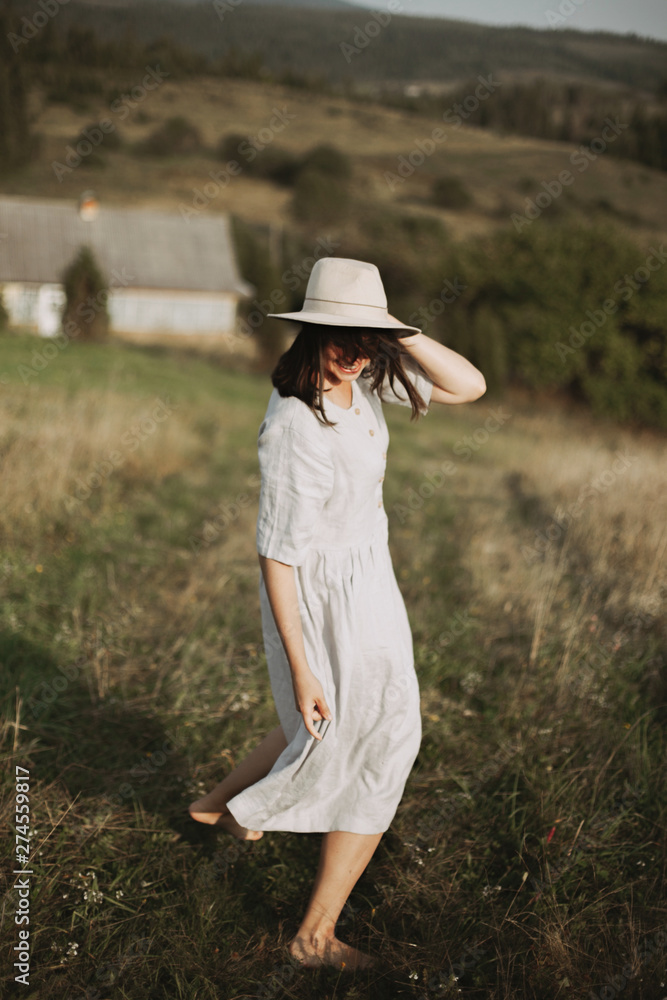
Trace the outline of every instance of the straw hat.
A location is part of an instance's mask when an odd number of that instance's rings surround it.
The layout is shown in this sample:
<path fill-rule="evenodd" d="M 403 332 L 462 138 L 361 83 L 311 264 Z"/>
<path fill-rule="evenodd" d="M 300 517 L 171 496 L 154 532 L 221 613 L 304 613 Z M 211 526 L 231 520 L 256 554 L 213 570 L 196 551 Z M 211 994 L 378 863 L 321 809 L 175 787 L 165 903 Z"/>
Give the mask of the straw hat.
<path fill-rule="evenodd" d="M 374 264 L 350 259 L 327 257 L 316 261 L 310 274 L 303 307 L 297 312 L 267 315 L 271 317 L 301 322 L 346 327 L 360 327 L 395 330 L 417 333 L 421 332 L 420 328 L 403 324 L 387 312 L 387 299 L 378 268 Z"/>

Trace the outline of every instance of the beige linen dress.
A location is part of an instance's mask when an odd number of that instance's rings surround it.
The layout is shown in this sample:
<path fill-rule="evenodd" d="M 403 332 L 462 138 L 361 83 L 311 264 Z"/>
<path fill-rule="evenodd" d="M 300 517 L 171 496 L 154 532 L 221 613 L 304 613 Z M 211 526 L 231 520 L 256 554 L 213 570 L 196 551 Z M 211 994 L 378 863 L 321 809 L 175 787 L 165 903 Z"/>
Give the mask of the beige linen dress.
<path fill-rule="evenodd" d="M 288 744 L 266 776 L 229 800 L 228 807 L 235 819 L 248 829 L 305 832 L 346 831 L 363 834 L 384 833 L 392 821 L 421 743 L 420 692 L 414 667 L 412 637 L 405 605 L 396 581 L 388 545 L 388 521 L 382 497 L 389 437 L 381 401 L 410 405 L 402 385 L 396 381 L 393 393 L 385 377 L 380 399 L 361 375 L 352 385 L 352 406 L 346 410 L 327 400 L 325 411 L 336 427 L 324 427 L 305 403 L 295 397 L 281 397 L 274 387 L 258 437 L 261 484 L 256 538 L 258 553 L 294 567 L 307 662 L 321 684 L 333 718 L 320 742 L 309 734 L 295 703 L 289 665 L 275 624 L 261 572 L 259 581 L 262 627 L 272 694 Z M 428 407 L 433 383 L 413 358 L 404 360 L 407 373 Z"/>

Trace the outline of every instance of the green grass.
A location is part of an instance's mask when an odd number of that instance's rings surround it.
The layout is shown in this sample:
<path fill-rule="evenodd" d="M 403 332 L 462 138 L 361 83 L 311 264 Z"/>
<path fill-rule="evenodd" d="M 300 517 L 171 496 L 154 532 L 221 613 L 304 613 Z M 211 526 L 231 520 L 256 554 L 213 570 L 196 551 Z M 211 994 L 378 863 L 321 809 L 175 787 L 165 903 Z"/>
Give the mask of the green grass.
<path fill-rule="evenodd" d="M 666 949 L 656 934 L 667 922 L 664 894 L 665 821 L 663 620 L 658 612 L 622 629 L 621 647 L 604 588 L 617 587 L 616 616 L 631 606 L 636 582 L 623 562 L 613 580 L 604 576 L 580 537 L 535 571 L 522 566 L 515 553 L 556 502 L 549 478 L 538 474 L 533 506 L 504 483 L 549 437 L 513 404 L 522 421 L 508 426 L 402 523 L 390 512 L 485 417 L 487 403 L 435 409 L 415 426 L 403 408 L 385 407 L 391 438 L 385 498 L 394 563 L 411 621 L 423 704 L 423 743 L 396 817 L 341 915 L 340 937 L 381 957 L 375 971 L 351 976 L 331 970 L 305 974 L 290 967 L 286 950 L 307 901 L 317 864 L 320 836 L 279 832 L 248 846 L 186 820 L 187 802 L 224 776 L 276 723 L 261 640 L 254 532 L 256 501 L 247 481 L 257 471 L 256 436 L 271 389 L 267 378 L 172 352 L 71 344 L 25 387 L 17 370 L 44 341 L 16 337 L 0 342 L 7 439 L 49 407 L 79 441 L 89 432 L 75 418 L 80 401 L 105 398 L 119 431 L 159 395 L 176 406 L 151 453 L 140 450 L 74 513 L 46 503 L 17 525 L 2 521 L 0 644 L 4 779 L 3 842 L 14 844 L 13 766 L 30 768 L 33 869 L 31 899 L 31 997 L 218 1000 L 251 997 L 577 998 L 598 995 L 629 962 L 635 971 L 618 993 L 625 999 L 663 997 Z M 252 501 L 199 552 L 188 541 L 217 508 L 246 492 Z M 498 548 L 500 591 L 473 554 L 480 538 Z M 13 918 L 15 891 L 8 887 L 3 921 L 6 952 L 18 940 Z M 553 593 L 537 643 L 534 595 L 548 583 Z M 63 455 L 43 448 L 34 475 L 51 477 Z M 602 538 L 611 545 L 615 527 L 601 506 L 595 512 Z M 609 430 L 589 423 L 585 432 L 602 447 Z M 576 610 L 582 620 L 573 632 L 564 620 Z M 588 557 L 587 576 L 576 569 Z"/>

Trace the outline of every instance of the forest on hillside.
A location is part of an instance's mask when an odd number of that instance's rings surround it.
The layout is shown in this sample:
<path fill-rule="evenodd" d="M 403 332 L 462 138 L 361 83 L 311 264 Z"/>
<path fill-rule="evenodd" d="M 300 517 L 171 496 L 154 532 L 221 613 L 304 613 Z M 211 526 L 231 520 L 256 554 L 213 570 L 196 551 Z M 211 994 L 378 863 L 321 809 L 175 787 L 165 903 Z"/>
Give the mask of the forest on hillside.
<path fill-rule="evenodd" d="M 537 74 L 636 88 L 648 95 L 656 93 L 667 79 L 667 43 L 631 36 L 569 30 L 541 30 L 519 27 L 493 27 L 459 21 L 420 18 L 388 13 L 374 17 L 373 12 L 353 8 L 342 11 L 266 6 L 222 0 L 185 4 L 148 0 L 130 8 L 92 5 L 71 0 L 32 37 L 29 48 L 38 47 L 46 34 L 65 36 L 70 28 L 92 29 L 102 41 L 121 43 L 131 53 L 137 47 L 171 39 L 197 55 L 199 65 L 216 64 L 234 54 L 254 57 L 272 75 L 293 71 L 297 76 L 354 89 L 358 84 L 420 81 L 456 82 L 485 73 Z M 32 0 L 12 0 L 17 19 L 35 20 Z M 358 51 L 345 51 L 346 45 Z"/>

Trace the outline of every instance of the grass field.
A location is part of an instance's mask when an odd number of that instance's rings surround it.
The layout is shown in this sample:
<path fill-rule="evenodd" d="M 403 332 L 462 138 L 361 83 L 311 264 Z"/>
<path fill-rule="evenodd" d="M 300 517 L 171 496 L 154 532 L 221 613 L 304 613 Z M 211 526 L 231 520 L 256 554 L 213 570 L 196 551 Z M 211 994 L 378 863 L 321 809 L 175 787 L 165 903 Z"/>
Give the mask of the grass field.
<path fill-rule="evenodd" d="M 424 729 L 422 746 L 394 821 L 342 913 L 340 937 L 381 957 L 375 971 L 353 975 L 331 970 L 305 974 L 290 966 L 286 946 L 296 930 L 316 869 L 320 836 L 273 832 L 249 846 L 186 819 L 187 802 L 219 780 L 277 723 L 262 649 L 254 530 L 257 505 L 256 434 L 270 393 L 269 379 L 201 359 L 125 345 L 70 345 L 24 382 L 38 338 L 12 337 L 0 341 L 2 600 L 0 628 L 4 842 L 14 849 L 14 766 L 29 770 L 32 866 L 30 898 L 31 998 L 223 1000 L 254 997 L 329 998 L 659 998 L 667 996 L 667 903 L 665 899 L 665 725 L 667 720 L 664 436 L 605 424 L 552 398 L 537 409 L 519 394 L 455 407 L 436 406 L 415 425 L 402 407 L 385 407 L 391 438 L 385 496 L 394 566 L 412 624 Z M 13 979 L 17 891 L 7 881 L 3 901 L 3 984 Z"/>

